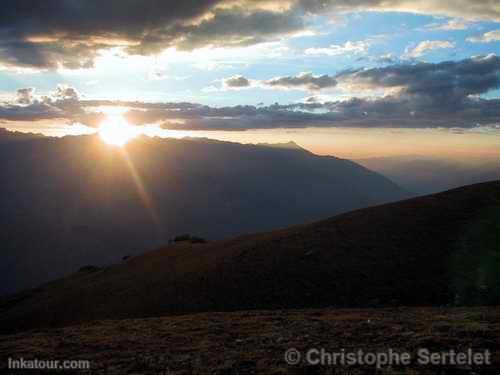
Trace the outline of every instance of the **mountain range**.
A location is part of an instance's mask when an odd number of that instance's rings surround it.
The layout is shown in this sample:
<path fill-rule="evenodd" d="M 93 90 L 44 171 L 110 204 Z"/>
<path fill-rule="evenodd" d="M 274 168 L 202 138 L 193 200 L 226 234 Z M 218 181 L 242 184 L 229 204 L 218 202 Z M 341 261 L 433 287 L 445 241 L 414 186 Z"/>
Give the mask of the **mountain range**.
<path fill-rule="evenodd" d="M 187 233 L 211 240 L 228 238 L 246 233 L 259 232 L 310 222 L 355 209 L 405 198 L 408 194 L 390 180 L 351 161 L 328 156 L 318 156 L 292 143 L 280 145 L 246 145 L 202 139 L 166 139 L 142 137 L 131 141 L 123 148 L 106 145 L 95 135 L 54 138 L 4 131 L 0 132 L 0 172 L 2 179 L 0 186 L 0 216 L 2 252 L 0 256 L 0 295 L 32 287 L 75 271 L 86 265 L 101 266 L 119 261 L 125 257 L 165 245 L 175 236 Z"/>

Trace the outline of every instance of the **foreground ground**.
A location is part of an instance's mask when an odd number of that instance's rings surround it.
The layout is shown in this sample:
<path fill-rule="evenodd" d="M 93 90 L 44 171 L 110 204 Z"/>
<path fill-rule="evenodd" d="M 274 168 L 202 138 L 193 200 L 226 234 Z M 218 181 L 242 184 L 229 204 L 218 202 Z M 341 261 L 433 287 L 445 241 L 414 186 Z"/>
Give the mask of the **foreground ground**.
<path fill-rule="evenodd" d="M 210 313 L 158 318 L 97 321 L 64 328 L 35 330 L 14 335 L 0 336 L 0 373 L 7 372 L 8 359 L 90 360 L 91 373 L 122 374 L 240 374 L 263 373 L 276 374 L 369 374 L 498 374 L 500 370 L 500 307 L 482 307 L 478 308 L 403 308 L 381 309 L 338 309 L 253 311 L 229 313 Z M 383 368 L 377 373 L 373 367 L 357 367 L 345 368 L 301 364 L 292 366 L 285 362 L 285 352 L 292 347 L 304 355 L 310 348 L 322 348 L 330 352 L 340 351 L 343 347 L 346 351 L 386 352 L 391 348 L 399 352 L 415 353 L 421 347 L 433 352 L 464 351 L 470 348 L 475 352 L 491 351 L 493 364 L 489 366 L 440 366 L 430 367 L 414 364 L 407 368 Z M 38 372 L 30 370 L 25 372 L 33 374 Z"/>

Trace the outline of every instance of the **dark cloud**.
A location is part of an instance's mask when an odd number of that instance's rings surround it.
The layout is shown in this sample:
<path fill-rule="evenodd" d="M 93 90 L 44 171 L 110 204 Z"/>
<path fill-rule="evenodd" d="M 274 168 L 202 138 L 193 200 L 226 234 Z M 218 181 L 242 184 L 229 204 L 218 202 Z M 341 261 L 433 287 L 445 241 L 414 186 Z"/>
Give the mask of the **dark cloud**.
<path fill-rule="evenodd" d="M 395 96 L 374 99 L 356 98 L 341 101 L 296 103 L 287 105 L 255 106 L 234 106 L 217 108 L 196 104 L 178 103 L 154 103 L 150 109 L 147 103 L 141 103 L 137 108 L 132 107 L 125 115 L 128 121 L 139 126 L 154 123 L 168 129 L 185 130 L 238 130 L 284 128 L 327 127 L 427 127 L 468 128 L 479 124 L 500 123 L 500 100 L 472 99 L 461 108 L 453 112 L 424 110 L 416 110 L 414 102 L 410 98 Z M 93 112 L 88 109 L 86 104 L 83 100 L 78 107 L 74 106 L 74 111 L 70 111 L 60 101 L 50 104 L 37 102 L 27 106 L 16 105 L 0 106 L 0 119 L 14 121 L 31 121 L 55 118 L 64 118 L 70 123 L 82 123 L 88 126 L 96 127 L 105 119 L 105 115 L 99 112 Z M 135 102 L 106 102 L 102 105 L 122 105 L 135 106 Z M 94 100 L 92 106 L 97 104 Z"/>
<path fill-rule="evenodd" d="M 323 89 L 332 88 L 336 86 L 337 82 L 334 77 L 327 75 L 318 75 L 316 76 L 309 72 L 304 72 L 294 76 L 276 77 L 268 80 L 260 81 L 254 80 L 254 85 L 256 86 L 279 89 L 300 89 L 312 91 L 317 91 Z M 252 82 L 247 78 L 238 74 L 237 76 L 230 77 L 223 80 L 223 86 L 227 88 L 246 88 L 252 86 Z"/>
<path fill-rule="evenodd" d="M 250 81 L 246 78 L 240 75 L 236 76 L 235 76 L 224 79 L 223 83 L 225 87 L 232 88 L 245 88 L 250 86 Z"/>
<path fill-rule="evenodd" d="M 58 0 L 3 0 L 0 14 L 0 63 L 11 66 L 50 69 L 61 67 L 73 69 L 91 67 L 100 50 L 112 47 L 123 47 L 127 53 L 144 55 L 153 54 L 172 46 L 186 50 L 208 46 L 241 46 L 253 44 L 301 31 L 307 26 L 307 15 L 325 12 L 377 10 L 407 11 L 472 19 L 500 20 L 500 7 L 497 2 L 489 0 L 427 0 L 424 8 L 419 0 L 243 0 L 186 0 L 182 1 L 164 0 L 90 0 L 80 1 Z"/>
<path fill-rule="evenodd" d="M 77 123 L 85 125 L 89 127 L 95 128 L 99 127 L 99 125 L 103 123 L 107 117 L 107 115 L 101 112 L 81 112 L 71 116 L 70 121 L 72 124 Z"/>
<path fill-rule="evenodd" d="M 285 11 L 276 11 L 263 8 L 264 1 L 235 2 L 228 0 L 185 0 L 181 2 L 170 0 L 109 0 L 105 1 L 89 0 L 83 1 L 49 0 L 43 2 L 24 0 L 4 0 L 0 14 L 0 62 L 14 66 L 52 69 L 60 67 L 73 68 L 91 67 L 100 50 L 112 47 L 124 47 L 128 53 L 145 55 L 157 53 L 171 46 L 186 50 L 211 45 L 240 46 L 258 43 L 275 36 L 297 31 L 304 27 L 301 16 L 296 9 Z"/>
<path fill-rule="evenodd" d="M 287 89 L 300 88 L 309 90 L 314 91 L 323 89 L 328 88 L 332 88 L 336 86 L 337 82 L 335 78 L 331 76 L 327 75 L 314 76 L 312 73 L 306 72 L 308 73 L 301 73 L 296 76 L 290 76 L 273 78 L 269 80 L 263 82 L 263 85 L 274 88 L 282 88 Z"/>
<path fill-rule="evenodd" d="M 496 21 L 500 20 L 500 6 L 497 1 L 485 0 L 426 0 L 424 4 L 419 0 L 299 0 L 300 5 L 309 12 L 316 13 L 332 10 L 341 11 L 351 11 L 355 10 L 362 11 L 370 10 L 379 11 L 397 11 L 462 18 L 468 20 L 491 20 Z"/>
<path fill-rule="evenodd" d="M 64 85 L 58 85 L 55 91 L 52 95 L 56 100 L 68 100 L 77 101 L 80 97 L 80 95 L 76 89 L 70 86 Z"/>
<path fill-rule="evenodd" d="M 269 40 L 277 36 L 291 34 L 304 28 L 304 21 L 297 12 L 293 11 L 284 12 L 258 11 L 251 12 L 235 9 L 214 11 L 214 17 L 195 26 L 186 27 L 179 31 L 182 36 L 174 43 L 177 48 L 183 50 L 190 50 L 197 48 L 208 46 L 218 46 L 235 47 L 252 45 Z"/>
<path fill-rule="evenodd" d="M 48 119 L 54 119 L 64 117 L 64 113 L 57 108 L 46 103 L 36 102 L 27 105 L 0 105 L 0 119 L 11 121 L 36 121 Z"/>
<path fill-rule="evenodd" d="M 32 103 L 34 99 L 33 95 L 35 90 L 34 88 L 23 88 L 17 90 L 17 95 L 16 102 L 23 105 L 28 105 Z"/>
<path fill-rule="evenodd" d="M 80 99 L 80 95 L 76 89 L 70 86 L 64 85 L 58 85 L 54 91 L 50 95 L 42 96 L 35 96 L 35 88 L 22 88 L 17 90 L 15 99 L 11 102 L 0 103 L 0 119 L 10 121 L 35 121 L 51 119 L 64 119 L 70 122 L 80 122 L 92 126 L 93 121 L 88 122 L 85 120 L 95 117 L 95 113 L 90 113 L 86 116 L 87 112 L 84 105 Z M 76 120 L 81 118 L 82 121 Z"/>
<path fill-rule="evenodd" d="M 106 47 L 106 45 L 96 44 L 73 43 L 62 40 L 47 42 L 31 42 L 23 39 L 11 41 L 3 41 L 1 37 L 2 34 L 0 26 L 0 62 L 10 66 L 14 66 L 22 68 L 31 68 L 54 69 L 61 67 L 71 69 L 86 68 L 90 68 L 94 66 L 94 60 L 98 55 L 98 51 Z"/>
<path fill-rule="evenodd" d="M 448 111 L 459 110 L 469 106 L 474 102 L 473 97 L 483 94 L 500 87 L 500 57 L 492 54 L 485 56 L 479 56 L 457 61 L 449 61 L 438 63 L 399 63 L 377 68 L 344 71 L 334 75 L 315 76 L 310 73 L 303 73 L 296 76 L 281 77 L 262 81 L 255 81 L 256 85 L 274 88 L 289 89 L 297 88 L 314 91 L 337 87 L 347 92 L 389 90 L 396 91 L 395 97 L 402 101 L 406 101 L 412 105 L 412 110 L 441 111 Z M 247 78 L 238 76 L 239 80 L 249 82 Z"/>
<path fill-rule="evenodd" d="M 340 73 L 336 77 L 340 85 L 365 89 L 399 89 L 398 96 L 402 98 L 407 98 L 412 100 L 415 109 L 432 109 L 440 111 L 450 111 L 466 107 L 471 101 L 471 96 L 482 94 L 500 87 L 500 58 L 495 55 L 475 57 L 459 61 L 448 61 L 435 64 L 429 63 L 405 64 L 398 64 L 380 68 L 367 69 Z"/>

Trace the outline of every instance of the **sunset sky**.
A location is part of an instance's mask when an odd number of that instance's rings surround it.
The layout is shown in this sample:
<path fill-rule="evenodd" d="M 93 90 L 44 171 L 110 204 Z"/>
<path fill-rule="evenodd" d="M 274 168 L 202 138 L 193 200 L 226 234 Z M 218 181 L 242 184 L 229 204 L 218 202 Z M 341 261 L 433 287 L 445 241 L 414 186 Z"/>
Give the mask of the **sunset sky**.
<path fill-rule="evenodd" d="M 286 142 L 291 140 L 314 152 L 352 158 L 417 154 L 434 156 L 473 157 L 500 156 L 500 2 L 483 0 L 386 0 L 283 0 L 132 1 L 52 1 L 40 2 L 5 0 L 0 15 L 0 127 L 56 135 L 92 133 L 109 123 L 133 127 L 132 133 L 174 137 L 197 136 L 242 142 Z"/>

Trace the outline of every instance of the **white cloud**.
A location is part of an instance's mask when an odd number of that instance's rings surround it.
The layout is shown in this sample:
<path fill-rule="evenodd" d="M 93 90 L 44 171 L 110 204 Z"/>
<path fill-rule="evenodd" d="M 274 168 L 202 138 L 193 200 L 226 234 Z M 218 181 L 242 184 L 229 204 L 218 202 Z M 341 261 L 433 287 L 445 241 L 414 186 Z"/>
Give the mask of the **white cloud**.
<path fill-rule="evenodd" d="M 397 59 L 395 55 L 394 54 L 389 52 L 389 53 L 384 54 L 377 57 L 374 60 L 379 63 L 387 64 L 396 62 Z"/>
<path fill-rule="evenodd" d="M 471 23 L 470 22 L 463 19 L 457 18 L 453 18 L 455 19 L 451 19 L 446 23 L 442 24 L 438 23 L 434 23 L 430 24 L 425 27 L 428 30 L 433 30 L 431 31 L 438 30 L 448 31 L 457 30 L 464 30 L 468 29 Z"/>
<path fill-rule="evenodd" d="M 495 30 L 487 32 L 480 36 L 467 38 L 468 43 L 469 42 L 478 43 L 488 43 L 498 41 L 500 41 L 500 29 L 496 30 Z"/>
<path fill-rule="evenodd" d="M 407 57 L 413 57 L 411 58 L 419 57 L 425 54 L 430 51 L 440 49 L 448 49 L 456 47 L 454 42 L 442 40 L 433 40 L 435 41 L 428 40 L 420 42 L 417 46 L 406 53 Z"/>
<path fill-rule="evenodd" d="M 251 81 L 244 77 L 240 75 L 236 75 L 231 77 L 226 78 L 222 81 L 222 85 L 225 90 L 230 89 L 234 89 L 238 90 L 248 88 L 252 85 Z"/>
<path fill-rule="evenodd" d="M 370 43 L 366 41 L 356 41 L 354 42 L 348 41 L 341 45 L 337 45 L 333 44 L 328 47 L 324 48 L 309 48 L 305 50 L 305 53 L 309 55 L 323 55 L 332 56 L 347 55 L 366 54 L 370 46 Z"/>

